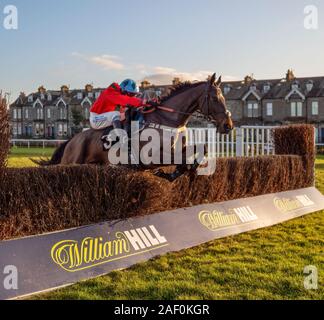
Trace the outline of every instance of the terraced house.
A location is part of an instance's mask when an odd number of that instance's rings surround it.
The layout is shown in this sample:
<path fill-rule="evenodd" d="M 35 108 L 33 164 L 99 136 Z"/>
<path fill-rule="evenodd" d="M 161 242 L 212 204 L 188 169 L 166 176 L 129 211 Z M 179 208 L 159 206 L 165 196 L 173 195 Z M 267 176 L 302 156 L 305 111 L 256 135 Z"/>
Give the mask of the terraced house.
<path fill-rule="evenodd" d="M 323 142 L 324 138 L 324 77 L 318 77 L 296 78 L 292 70 L 288 70 L 286 75 L 283 79 L 267 80 L 255 80 L 252 76 L 248 76 L 242 81 L 223 83 L 223 92 L 229 108 L 232 112 L 234 120 L 237 126 L 246 125 L 280 125 L 296 123 L 309 123 L 314 124 L 317 129 L 317 137 L 319 142 Z"/>
<path fill-rule="evenodd" d="M 65 139 L 73 135 L 73 133 L 89 127 L 89 121 L 90 109 L 93 103 L 100 95 L 102 89 L 94 89 L 93 86 L 88 84 L 83 90 L 71 90 L 64 84 L 59 91 L 46 90 L 43 86 L 39 87 L 37 92 L 32 93 L 27 96 L 22 92 L 17 100 L 10 106 L 11 124 L 11 129 L 13 138 L 39 139 Z"/>
<path fill-rule="evenodd" d="M 232 113 L 236 126 L 249 125 L 253 126 L 260 125 L 279 125 L 295 123 L 313 123 L 317 129 L 318 142 L 324 143 L 324 77 L 318 77 L 296 78 L 292 70 L 288 70 L 284 78 L 265 80 L 256 80 L 251 76 L 247 76 L 242 81 L 224 82 L 222 88 L 228 107 Z M 12 134 L 14 138 L 29 138 L 64 139 L 69 137 L 76 131 L 89 126 L 89 110 L 92 104 L 99 95 L 103 89 L 94 89 L 92 85 L 88 85 L 82 90 L 71 90 L 66 86 L 62 86 L 60 91 L 47 91 L 44 87 L 40 87 L 37 92 L 26 96 L 22 94 L 11 106 L 11 116 Z M 145 80 L 141 83 L 141 91 L 145 93 L 145 97 L 149 99 L 167 94 L 171 85 L 156 86 Z M 201 124 L 202 119 L 196 118 L 192 120 L 192 125 Z M 172 85 L 179 83 L 181 79 L 175 78 Z"/>

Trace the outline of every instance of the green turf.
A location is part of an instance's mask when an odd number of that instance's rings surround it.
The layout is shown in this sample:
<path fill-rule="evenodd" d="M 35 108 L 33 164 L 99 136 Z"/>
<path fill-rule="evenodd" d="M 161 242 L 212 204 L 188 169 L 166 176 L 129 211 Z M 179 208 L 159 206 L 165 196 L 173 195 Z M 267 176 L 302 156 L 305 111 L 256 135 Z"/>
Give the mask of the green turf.
<path fill-rule="evenodd" d="M 192 249 L 166 255 L 138 265 L 126 270 L 111 273 L 107 276 L 101 277 L 49 293 L 32 297 L 36 299 L 324 299 L 324 213 L 320 212 L 273 227 L 215 241 Z M 319 289 L 311 291 L 304 289 L 304 266 L 313 265 L 317 266 L 319 273 Z M 317 157 L 317 186 L 324 194 L 324 157 Z"/>
<path fill-rule="evenodd" d="M 10 153 L 8 159 L 8 166 L 11 167 L 32 167 L 37 166 L 29 159 L 33 159 L 36 160 L 40 158 L 46 158 L 51 157 L 55 149 L 53 148 L 38 148 L 34 147 L 30 148 L 21 147 L 15 147 L 11 148 Z"/>

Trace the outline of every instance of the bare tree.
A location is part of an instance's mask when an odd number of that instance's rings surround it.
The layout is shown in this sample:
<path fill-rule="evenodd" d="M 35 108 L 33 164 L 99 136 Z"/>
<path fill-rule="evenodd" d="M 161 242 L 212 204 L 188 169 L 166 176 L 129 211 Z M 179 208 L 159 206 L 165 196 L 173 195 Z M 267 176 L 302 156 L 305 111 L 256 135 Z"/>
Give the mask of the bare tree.
<path fill-rule="evenodd" d="M 7 106 L 7 101 L 5 97 L 3 95 L 1 90 L 0 93 L 0 168 L 6 166 L 7 158 L 9 152 L 10 146 L 9 138 L 10 134 L 9 129 L 9 118 Z"/>

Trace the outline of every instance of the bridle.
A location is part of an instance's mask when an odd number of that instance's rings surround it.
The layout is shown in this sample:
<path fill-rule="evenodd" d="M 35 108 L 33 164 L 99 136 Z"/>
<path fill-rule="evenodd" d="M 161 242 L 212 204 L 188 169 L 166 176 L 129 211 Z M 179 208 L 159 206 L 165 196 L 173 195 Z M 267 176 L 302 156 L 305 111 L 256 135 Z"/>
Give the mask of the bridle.
<path fill-rule="evenodd" d="M 207 84 L 207 87 L 205 93 L 204 101 L 201 108 L 202 110 L 204 106 L 205 103 L 207 106 L 207 114 L 204 114 L 200 109 L 200 114 L 207 120 L 211 122 L 214 122 L 210 115 L 210 108 L 211 92 L 212 86 L 211 84 Z M 214 115 L 223 114 L 224 114 L 229 117 L 231 117 L 231 115 L 230 111 L 226 110 L 225 111 L 221 111 L 214 113 Z"/>

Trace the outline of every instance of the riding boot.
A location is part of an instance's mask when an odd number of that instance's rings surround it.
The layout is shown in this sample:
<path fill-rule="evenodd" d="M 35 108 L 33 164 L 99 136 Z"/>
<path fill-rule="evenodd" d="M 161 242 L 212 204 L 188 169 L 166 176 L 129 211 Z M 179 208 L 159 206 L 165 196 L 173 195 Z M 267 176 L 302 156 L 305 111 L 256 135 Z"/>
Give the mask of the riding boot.
<path fill-rule="evenodd" d="M 122 124 L 120 120 L 114 120 L 113 123 L 113 128 L 116 129 L 122 129 Z"/>

